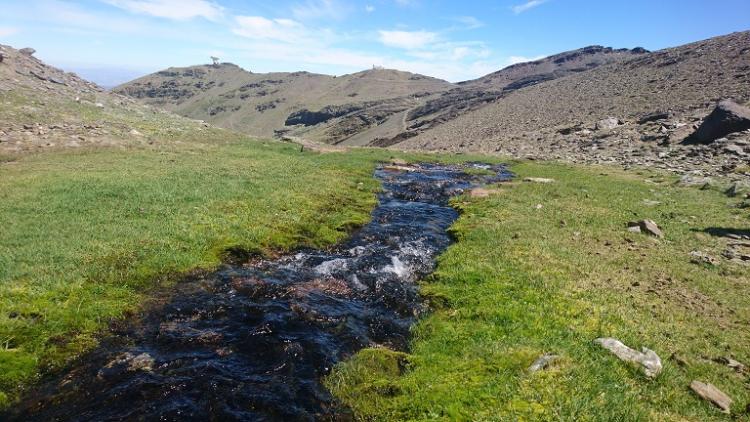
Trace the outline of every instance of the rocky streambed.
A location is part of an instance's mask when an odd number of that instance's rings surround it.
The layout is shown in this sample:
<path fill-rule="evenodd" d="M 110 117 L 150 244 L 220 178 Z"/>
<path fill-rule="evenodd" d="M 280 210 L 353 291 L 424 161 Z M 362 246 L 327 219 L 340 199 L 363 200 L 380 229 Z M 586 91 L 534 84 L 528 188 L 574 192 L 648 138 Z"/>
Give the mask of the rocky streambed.
<path fill-rule="evenodd" d="M 451 165 L 423 164 L 410 166 L 382 166 L 374 173 L 384 186 L 370 223 L 353 234 L 349 240 L 329 250 L 305 250 L 273 260 L 263 260 L 243 265 L 227 265 L 215 273 L 194 277 L 180 284 L 167 302 L 147 312 L 141 320 L 119 326 L 97 348 L 63 373 L 45 382 L 1 420 L 35 421 L 107 421 L 134 420 L 187 421 L 194 420 L 315 420 L 346 419 L 350 416 L 325 389 L 320 380 L 339 362 L 366 346 L 406 350 L 410 326 L 425 309 L 419 298 L 417 280 L 433 271 L 436 257 L 452 242 L 447 230 L 459 215 L 448 203 L 450 198 L 476 185 L 507 180 L 510 176 L 504 167 L 479 164 Z"/>

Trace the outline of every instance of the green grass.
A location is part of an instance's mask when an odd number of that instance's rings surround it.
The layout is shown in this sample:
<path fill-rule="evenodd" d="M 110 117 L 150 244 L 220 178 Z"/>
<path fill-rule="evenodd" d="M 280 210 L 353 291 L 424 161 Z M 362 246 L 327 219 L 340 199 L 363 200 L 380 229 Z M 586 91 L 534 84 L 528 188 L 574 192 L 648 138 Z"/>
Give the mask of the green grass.
<path fill-rule="evenodd" d="M 0 165 L 0 354 L 0 401 L 8 402 L 43 371 L 54 369 L 96 344 L 97 334 L 113 319 L 136 309 L 146 298 L 148 292 L 190 270 L 215 268 L 228 248 L 268 254 L 301 246 L 323 247 L 344 238 L 352 228 L 367 222 L 379 186 L 371 176 L 375 160 L 388 154 L 363 151 L 349 155 L 300 153 L 295 146 L 252 141 L 216 130 L 216 143 L 190 143 L 172 147 L 116 149 L 105 148 L 26 155 Z"/>
<path fill-rule="evenodd" d="M 415 326 L 409 355 L 398 354 L 382 349 L 366 349 L 341 365 L 325 380 L 329 388 L 363 420 L 659 420 L 723 420 L 730 419 L 689 392 L 688 385 L 694 379 L 712 383 L 734 398 L 733 413 L 742 420 L 750 395 L 750 380 L 711 359 L 729 356 L 750 365 L 750 280 L 748 267 L 723 261 L 718 267 L 690 264 L 690 250 L 703 250 L 719 258 L 727 242 L 704 232 L 709 227 L 749 229 L 748 212 L 734 207 L 739 200 L 726 198 L 720 192 L 674 187 L 670 178 L 635 174 L 558 165 L 525 163 L 513 166 L 519 177 L 554 177 L 556 184 L 511 183 L 500 194 L 481 199 L 461 198 L 454 203 L 464 213 L 452 229 L 458 240 L 440 259 L 437 271 L 423 285 L 423 293 L 434 311 Z M 616 337 L 634 348 L 649 347 L 660 355 L 666 368 L 656 380 L 647 379 L 638 369 L 620 361 L 591 341 L 602 336 Z M 662 241 L 625 231 L 627 221 L 651 217 L 664 228 L 666 235 Z M 539 355 L 550 351 L 563 359 L 549 370 L 531 374 L 525 370 Z M 688 367 L 679 366 L 673 354 L 688 362 Z M 649 207 L 643 200 L 661 201 Z"/>

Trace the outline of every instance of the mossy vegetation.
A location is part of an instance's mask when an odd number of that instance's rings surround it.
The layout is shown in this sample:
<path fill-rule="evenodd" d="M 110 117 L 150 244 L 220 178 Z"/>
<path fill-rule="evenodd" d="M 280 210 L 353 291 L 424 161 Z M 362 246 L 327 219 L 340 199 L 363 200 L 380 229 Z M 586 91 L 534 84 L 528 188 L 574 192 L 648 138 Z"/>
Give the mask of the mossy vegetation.
<path fill-rule="evenodd" d="M 410 354 L 398 357 L 405 367 L 398 374 L 380 362 L 391 355 L 387 352 L 367 349 L 341 365 L 325 380 L 330 389 L 363 420 L 691 420 L 698 421 L 731 419 L 693 394 L 687 386 L 695 379 L 712 383 L 732 397 L 735 417 L 744 418 L 750 397 L 747 374 L 738 373 L 720 362 L 723 356 L 750 363 L 750 303 L 748 267 L 720 258 L 729 240 L 716 236 L 720 229 L 747 233 L 750 221 L 747 211 L 735 207 L 739 199 L 728 198 L 718 191 L 675 187 L 673 178 L 648 174 L 525 162 L 512 167 L 520 178 L 531 176 L 557 179 L 551 184 L 513 182 L 490 198 L 459 198 L 454 205 L 463 211 L 453 230 L 458 240 L 440 259 L 437 271 L 423 285 L 423 293 L 434 311 L 416 325 Z M 649 347 L 661 356 L 665 368 L 656 380 L 649 379 L 637 368 L 622 362 L 591 341 L 599 337 L 616 337 L 634 348 Z M 664 240 L 627 232 L 626 222 L 645 218 L 656 220 L 665 231 Z M 546 370 L 530 374 L 526 369 L 543 353 L 554 353 L 563 357 Z M 699 250 L 719 259 L 718 266 L 691 263 L 690 251 Z"/>

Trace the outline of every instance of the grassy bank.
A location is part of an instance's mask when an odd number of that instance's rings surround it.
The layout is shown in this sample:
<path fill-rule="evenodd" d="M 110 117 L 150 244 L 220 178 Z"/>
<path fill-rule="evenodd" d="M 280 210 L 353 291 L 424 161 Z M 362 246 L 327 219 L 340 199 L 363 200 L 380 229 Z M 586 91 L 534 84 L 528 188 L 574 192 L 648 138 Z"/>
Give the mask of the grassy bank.
<path fill-rule="evenodd" d="M 172 142 L 158 137 L 155 146 L 64 150 L 15 157 L 0 164 L 0 391 L 0 404 L 10 402 L 20 389 L 45 370 L 56 367 L 95 344 L 97 334 L 111 320 L 137 308 L 152 288 L 176 279 L 176 275 L 190 270 L 216 267 L 226 250 L 237 247 L 262 254 L 302 246 L 325 246 L 343 238 L 351 228 L 367 221 L 378 187 L 371 175 L 375 160 L 389 155 L 364 151 L 345 155 L 300 153 L 298 146 L 253 141 L 224 131 L 205 130 L 204 141 Z"/>
<path fill-rule="evenodd" d="M 714 359 L 731 357 L 750 365 L 750 279 L 748 267 L 720 259 L 728 239 L 711 235 L 718 229 L 749 230 L 748 211 L 732 207 L 739 202 L 716 191 L 674 187 L 671 180 L 643 175 L 542 164 L 521 164 L 514 167 L 519 176 L 551 177 L 558 181 L 552 184 L 512 183 L 490 198 L 462 198 L 455 203 L 464 213 L 453 229 L 458 240 L 440 259 L 438 270 L 424 283 L 423 292 L 435 310 L 415 327 L 411 353 L 407 355 L 376 349 L 365 350 L 337 368 L 326 383 L 363 420 L 722 420 L 730 418 L 696 397 L 687 387 L 693 379 L 712 383 L 735 399 L 732 411 L 740 419 L 748 417 L 745 408 L 750 400 L 747 374 L 740 374 Z M 661 356 L 665 369 L 654 381 L 591 342 L 597 337 L 614 336 L 634 348 L 649 347 Z M 624 230 L 627 221 L 651 217 L 663 227 L 666 238 L 659 240 Z M 537 357 L 550 351 L 563 357 L 547 371 L 528 373 L 527 368 Z M 697 249 L 719 258 L 719 265 L 693 264 L 689 253 Z"/>

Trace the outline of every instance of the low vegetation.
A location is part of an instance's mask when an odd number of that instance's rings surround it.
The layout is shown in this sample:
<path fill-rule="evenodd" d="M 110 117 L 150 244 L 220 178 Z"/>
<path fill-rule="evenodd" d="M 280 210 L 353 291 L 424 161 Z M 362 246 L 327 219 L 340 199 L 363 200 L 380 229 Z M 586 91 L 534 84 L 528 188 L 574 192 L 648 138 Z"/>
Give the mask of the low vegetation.
<path fill-rule="evenodd" d="M 512 166 L 519 177 L 536 176 L 556 179 L 554 184 L 511 182 L 484 198 L 462 197 L 454 203 L 464 214 L 452 228 L 458 241 L 441 257 L 437 271 L 423 285 L 423 293 L 434 311 L 416 325 L 409 355 L 381 349 L 366 349 L 338 367 L 326 381 L 329 388 L 363 420 L 721 420 L 730 418 L 693 394 L 688 387 L 693 379 L 711 383 L 735 399 L 731 411 L 744 419 L 750 398 L 748 373 L 738 373 L 721 362 L 727 357 L 750 364 L 750 304 L 748 267 L 720 258 L 729 240 L 716 235 L 729 232 L 747 234 L 750 223 L 747 211 L 735 207 L 740 200 L 725 197 L 720 191 L 674 187 L 673 179 L 650 174 L 544 164 L 526 163 Z M 660 355 L 665 369 L 654 381 L 592 342 L 599 337 L 615 337 L 634 348 L 649 347 Z M 657 221 L 666 234 L 663 240 L 626 231 L 626 222 L 646 218 Z M 562 356 L 545 371 L 530 373 L 527 368 L 545 352 Z M 692 263 L 690 253 L 697 250 L 715 258 L 718 264 Z"/>
<path fill-rule="evenodd" d="M 162 136 L 152 146 L 138 147 L 69 149 L 7 158 L 0 166 L 0 357 L 0 403 L 6 404 L 43 371 L 56 368 L 96 343 L 97 334 L 112 320 L 137 309 L 149 292 L 191 270 L 215 268 L 229 249 L 269 254 L 305 245 L 317 247 L 334 243 L 368 220 L 378 186 L 371 173 L 377 157 L 387 157 L 387 152 L 361 152 L 344 155 L 300 153 L 298 146 L 254 141 L 220 130 L 204 130 L 204 141 L 169 142 Z"/>

